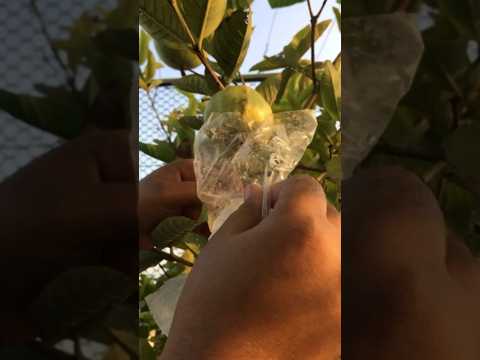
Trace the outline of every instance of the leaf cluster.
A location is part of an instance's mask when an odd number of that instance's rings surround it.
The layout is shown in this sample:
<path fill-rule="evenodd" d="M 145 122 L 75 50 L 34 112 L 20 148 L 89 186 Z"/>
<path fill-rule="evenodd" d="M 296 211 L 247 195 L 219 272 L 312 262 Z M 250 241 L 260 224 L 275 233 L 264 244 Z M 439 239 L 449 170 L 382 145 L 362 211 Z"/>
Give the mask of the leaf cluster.
<path fill-rule="evenodd" d="M 403 11 L 422 12 L 422 17 L 418 21 L 425 48 L 413 85 L 400 103 L 380 140 L 364 163 L 363 167 L 380 164 L 393 164 L 403 166 L 417 173 L 431 188 L 438 200 L 450 228 L 466 240 L 473 250 L 480 251 L 480 167 L 477 162 L 480 155 L 480 51 L 478 46 L 480 39 L 480 5 L 473 1 L 460 2 L 451 0 L 405 1 L 398 7 L 399 2 L 387 1 L 365 0 L 348 3 L 346 16 L 350 18 L 374 16 L 399 10 Z"/>

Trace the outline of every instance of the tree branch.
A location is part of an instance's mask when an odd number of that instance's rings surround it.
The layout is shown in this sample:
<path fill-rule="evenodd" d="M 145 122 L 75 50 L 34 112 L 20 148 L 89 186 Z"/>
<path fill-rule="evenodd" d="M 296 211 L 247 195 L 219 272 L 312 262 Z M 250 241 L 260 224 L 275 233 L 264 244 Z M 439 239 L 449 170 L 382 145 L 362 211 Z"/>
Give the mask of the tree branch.
<path fill-rule="evenodd" d="M 194 52 L 200 60 L 204 66 L 206 70 L 218 85 L 220 89 L 224 89 L 225 87 L 211 66 L 208 60 L 205 56 L 201 50 L 200 45 L 196 40 L 191 31 L 183 15 L 179 10 L 177 5 L 176 0 L 169 0 L 169 3 L 172 7 L 184 30 L 187 34 L 189 38 Z"/>
<path fill-rule="evenodd" d="M 195 44 L 194 51 L 195 53 L 202 63 L 209 74 L 217 84 L 222 91 L 225 87 L 221 80 L 219 78 L 216 73 L 211 66 L 208 60 L 204 55 L 200 49 Z"/>
<path fill-rule="evenodd" d="M 311 31 L 310 30 L 311 53 L 311 73 L 313 84 L 313 91 L 311 96 L 307 102 L 304 108 L 308 109 L 312 107 L 316 100 L 317 96 L 317 83 L 318 83 L 316 75 L 316 67 L 315 63 L 316 59 L 315 50 L 316 30 L 317 22 L 325 7 L 328 0 L 324 0 L 317 14 L 314 14 L 311 2 L 311 0 L 307 0 L 308 9 L 310 17 Z"/>
<path fill-rule="evenodd" d="M 180 263 L 181 264 L 186 266 L 191 267 L 194 265 L 193 263 L 189 261 L 177 256 L 173 254 L 173 252 L 170 254 L 160 250 L 154 250 L 163 257 L 163 260 L 171 261 Z"/>
<path fill-rule="evenodd" d="M 171 145 L 173 145 L 173 142 L 171 138 L 169 133 L 165 127 L 161 119 L 161 117 L 156 107 L 155 102 L 150 93 L 150 89 L 149 89 L 145 91 L 151 107 L 159 123 L 160 129 L 164 132 L 168 142 Z M 142 80 L 145 82 L 145 79 L 141 70 L 140 68 L 139 70 L 139 74 Z"/>

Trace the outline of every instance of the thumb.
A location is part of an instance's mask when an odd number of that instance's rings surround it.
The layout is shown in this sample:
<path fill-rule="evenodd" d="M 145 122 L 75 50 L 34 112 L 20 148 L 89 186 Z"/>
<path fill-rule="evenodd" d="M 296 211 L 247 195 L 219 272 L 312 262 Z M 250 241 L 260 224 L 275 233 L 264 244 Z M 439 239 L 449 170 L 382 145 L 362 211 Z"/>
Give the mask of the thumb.
<path fill-rule="evenodd" d="M 232 236 L 246 231 L 257 225 L 262 219 L 261 209 L 262 199 L 262 191 L 260 187 L 256 185 L 248 185 L 245 190 L 245 202 L 233 213 L 230 216 L 217 232 L 215 236 Z"/>

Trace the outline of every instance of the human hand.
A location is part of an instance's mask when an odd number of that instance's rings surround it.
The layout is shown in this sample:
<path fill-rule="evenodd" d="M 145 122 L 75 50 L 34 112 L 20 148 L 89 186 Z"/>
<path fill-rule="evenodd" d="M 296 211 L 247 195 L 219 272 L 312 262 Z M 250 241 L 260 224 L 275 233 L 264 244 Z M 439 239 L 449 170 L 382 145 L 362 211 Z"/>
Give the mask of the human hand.
<path fill-rule="evenodd" d="M 463 242 L 447 231 L 441 211 L 432 193 L 419 179 L 403 170 L 389 168 L 366 171 L 346 182 L 343 187 L 343 250 L 342 314 L 343 324 L 342 355 L 348 359 L 421 360 L 425 359 L 448 360 L 454 359 L 471 360 L 480 359 L 480 262 L 474 258 Z"/>
<path fill-rule="evenodd" d="M 192 160 L 180 160 L 164 166 L 155 171 L 142 180 L 140 184 L 139 195 L 140 246 L 141 249 L 149 249 L 152 247 L 151 232 L 164 218 L 183 215 L 194 218 L 200 214 L 201 206 L 196 194 L 196 186 Z"/>
<path fill-rule="evenodd" d="M 261 220 L 261 192 L 252 188 L 245 202 L 226 222 L 203 249 L 187 281 L 178 303 L 173 324 L 162 359 L 168 360 L 185 359 L 229 359 L 233 360 L 262 359 L 293 359 L 332 360 L 340 356 L 340 216 L 332 206 L 328 205 L 322 187 L 310 177 L 293 177 L 272 188 L 273 209 L 267 218 Z"/>
<path fill-rule="evenodd" d="M 33 161 L 0 184 L 0 227 L 2 231 L 0 271 L 3 291 L 16 296 L 4 297 L 1 303 L 11 303 L 9 309 L 22 311 L 46 284 L 60 273 L 75 266 L 100 265 L 110 266 L 129 274 L 136 273 L 137 261 L 136 192 L 137 180 L 134 169 L 132 152 L 127 131 L 109 131 L 82 136 L 64 144 Z"/>

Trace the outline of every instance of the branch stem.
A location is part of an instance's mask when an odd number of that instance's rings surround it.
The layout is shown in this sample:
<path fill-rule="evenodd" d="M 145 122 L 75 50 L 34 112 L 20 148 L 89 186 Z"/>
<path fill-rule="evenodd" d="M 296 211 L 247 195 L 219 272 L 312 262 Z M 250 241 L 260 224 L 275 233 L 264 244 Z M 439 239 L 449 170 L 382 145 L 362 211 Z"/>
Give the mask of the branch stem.
<path fill-rule="evenodd" d="M 310 30 L 311 54 L 311 74 L 313 83 L 313 87 L 312 94 L 306 103 L 304 108 L 308 109 L 312 107 L 315 102 L 317 98 L 317 85 L 318 81 L 316 75 L 316 57 L 315 50 L 316 30 L 318 20 L 324 9 L 328 0 L 324 0 L 318 12 L 315 15 L 312 6 L 311 0 L 307 0 L 308 9 L 310 17 L 311 31 Z"/>
<path fill-rule="evenodd" d="M 174 10 L 176 15 L 188 37 L 191 43 L 194 52 L 202 63 L 209 74 L 217 84 L 222 91 L 225 87 L 224 85 L 215 72 L 211 66 L 207 58 L 201 50 L 202 39 L 196 40 L 191 31 L 183 15 L 180 11 L 177 5 L 177 0 L 169 0 L 169 4 L 171 5 Z"/>
<path fill-rule="evenodd" d="M 175 255 L 172 253 L 174 252 L 170 253 L 170 254 L 160 250 L 156 250 L 163 258 L 165 260 L 170 261 L 177 262 L 181 264 L 189 267 L 193 267 L 194 264 L 191 262 Z"/>
<path fill-rule="evenodd" d="M 206 70 L 216 83 L 219 87 L 222 91 L 225 87 L 224 85 L 216 73 L 211 66 L 211 65 L 208 60 L 202 52 L 197 46 L 195 46 L 194 51 L 197 56 L 200 60 L 204 66 Z"/>
<path fill-rule="evenodd" d="M 167 130 L 156 107 L 155 102 L 153 98 L 150 93 L 150 89 L 149 89 L 145 91 L 148 99 L 150 103 L 150 106 L 153 111 L 161 129 L 164 133 L 166 137 L 169 144 L 173 146 L 173 142 L 168 131 Z M 144 82 L 146 82 L 142 72 L 140 68 L 139 70 L 139 74 L 141 78 Z"/>

